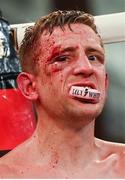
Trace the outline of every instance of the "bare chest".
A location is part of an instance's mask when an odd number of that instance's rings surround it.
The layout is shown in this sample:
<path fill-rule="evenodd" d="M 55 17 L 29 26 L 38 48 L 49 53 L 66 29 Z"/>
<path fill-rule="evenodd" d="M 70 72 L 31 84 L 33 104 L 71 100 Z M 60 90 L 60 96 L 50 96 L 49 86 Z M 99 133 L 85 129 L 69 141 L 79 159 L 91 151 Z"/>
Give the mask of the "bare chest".
<path fill-rule="evenodd" d="M 33 164 L 28 165 L 24 166 L 20 166 L 13 168 L 14 167 L 4 168 L 1 174 L 1 178 L 115 178 L 125 178 L 124 166 L 120 165 L 120 163 L 112 160 L 113 161 L 102 162 L 104 161 L 89 163 L 91 164 L 86 165 L 86 167 L 75 167 L 75 166 L 71 168 L 69 167 L 61 167 L 55 166 L 51 167 L 48 165 L 41 166 L 40 164 L 35 165 Z"/>

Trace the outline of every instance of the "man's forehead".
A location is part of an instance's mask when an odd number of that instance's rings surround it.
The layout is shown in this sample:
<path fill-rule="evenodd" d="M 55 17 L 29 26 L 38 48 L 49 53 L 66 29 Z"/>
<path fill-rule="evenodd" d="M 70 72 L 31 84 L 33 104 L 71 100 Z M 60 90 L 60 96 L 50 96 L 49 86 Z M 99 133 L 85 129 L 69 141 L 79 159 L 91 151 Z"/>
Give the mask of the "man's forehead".
<path fill-rule="evenodd" d="M 92 28 L 86 25 L 79 23 L 80 24 L 76 23 L 78 24 L 71 24 L 71 30 L 68 25 L 65 25 L 63 30 L 59 27 L 55 27 L 52 33 L 53 34 L 47 33 L 45 31 L 41 37 L 41 41 L 42 45 L 46 44 L 47 43 L 49 47 L 54 46 L 60 47 L 67 46 L 68 46 L 68 43 L 73 43 L 71 44 L 80 43 L 82 41 L 86 40 L 91 43 L 97 42 L 95 43 L 100 44 L 100 40 L 98 36 L 93 30 Z"/>
<path fill-rule="evenodd" d="M 66 24 L 66 26 L 65 24 L 62 30 L 61 27 L 58 26 L 54 28 L 52 34 L 51 32 L 51 36 L 49 32 L 47 34 L 47 31 L 44 31 L 42 35 L 43 38 L 47 39 L 56 38 L 60 37 L 60 38 L 66 35 L 70 35 L 69 36 L 74 34 L 75 36 L 75 34 L 92 36 L 97 36 L 97 35 L 93 30 L 92 28 L 87 25 L 80 23 L 73 23 L 75 24 L 70 24 L 70 26 Z"/>

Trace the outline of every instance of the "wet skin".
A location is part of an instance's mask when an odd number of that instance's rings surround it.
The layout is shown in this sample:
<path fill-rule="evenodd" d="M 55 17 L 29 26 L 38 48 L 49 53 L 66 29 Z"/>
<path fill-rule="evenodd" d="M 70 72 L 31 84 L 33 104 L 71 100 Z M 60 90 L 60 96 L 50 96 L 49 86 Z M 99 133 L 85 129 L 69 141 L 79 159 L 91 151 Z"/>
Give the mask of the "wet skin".
<path fill-rule="evenodd" d="M 41 37 L 38 51 L 41 54 L 38 59 L 36 59 L 38 73 L 36 78 L 37 82 L 37 87 L 39 95 L 39 99 L 41 104 L 45 109 L 46 113 L 55 119 L 62 117 L 62 119 L 68 118 L 67 122 L 72 126 L 72 122 L 70 123 L 70 119 L 80 119 L 82 117 L 81 121 L 84 123 L 83 119 L 83 115 L 87 121 L 88 114 L 90 120 L 98 116 L 102 109 L 105 101 L 106 81 L 105 63 L 104 54 L 104 50 L 101 46 L 100 40 L 91 28 L 85 25 L 78 24 L 74 24 L 70 26 L 73 30 L 72 32 L 67 25 L 64 32 L 59 28 L 55 29 L 51 36 L 45 34 Z M 75 84 L 80 84 L 80 86 L 86 86 L 92 84 L 101 94 L 100 101 L 94 105 L 91 103 L 86 103 L 75 100 L 69 96 L 69 91 L 70 87 Z M 63 119 L 62 122 L 63 125 Z"/>
<path fill-rule="evenodd" d="M 105 68 L 104 50 L 101 46 L 100 40 L 91 28 L 82 24 L 71 24 L 73 32 L 65 25 L 65 31 L 63 31 L 59 28 L 55 28 L 54 32 L 51 35 L 44 33 L 39 40 L 37 48 L 35 52 L 36 56 L 35 62 L 37 74 L 23 73 L 19 74 L 18 82 L 23 94 L 29 99 L 33 100 L 37 110 L 38 118 L 38 122 L 36 130 L 31 138 L 18 147 L 9 154 L 0 160 L 0 177 L 3 178 L 79 178 L 125 178 L 125 174 L 124 170 L 125 164 L 125 145 L 107 142 L 94 138 L 94 123 L 95 119 L 101 112 L 105 101 L 107 88 L 107 78 Z M 83 86 L 90 86 L 101 93 L 99 101 L 95 102 L 80 100 L 69 95 L 70 88 L 72 85 Z"/>

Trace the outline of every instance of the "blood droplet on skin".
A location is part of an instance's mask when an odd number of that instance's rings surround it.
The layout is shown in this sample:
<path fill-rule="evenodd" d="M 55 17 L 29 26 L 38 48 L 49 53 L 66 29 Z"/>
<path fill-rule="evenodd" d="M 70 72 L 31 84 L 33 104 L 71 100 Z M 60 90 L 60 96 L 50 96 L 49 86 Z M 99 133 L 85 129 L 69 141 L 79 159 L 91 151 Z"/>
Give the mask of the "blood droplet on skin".
<path fill-rule="evenodd" d="M 58 72 L 59 70 L 58 64 L 56 63 L 55 62 L 52 66 L 52 72 Z"/>
<path fill-rule="evenodd" d="M 60 77 L 61 75 L 61 77 L 60 81 L 63 82 L 63 74 L 61 73 Z"/>
<path fill-rule="evenodd" d="M 59 160 L 59 156 L 57 152 L 53 152 L 53 154 L 51 158 L 53 158 L 51 160 L 51 164 L 52 168 L 55 168 L 57 165 Z"/>

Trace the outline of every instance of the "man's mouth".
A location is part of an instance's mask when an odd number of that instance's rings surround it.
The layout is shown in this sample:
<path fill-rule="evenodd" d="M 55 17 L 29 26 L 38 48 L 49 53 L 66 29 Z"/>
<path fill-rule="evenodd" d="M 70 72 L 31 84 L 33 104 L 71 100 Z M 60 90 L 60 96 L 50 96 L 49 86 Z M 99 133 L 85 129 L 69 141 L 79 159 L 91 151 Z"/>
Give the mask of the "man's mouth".
<path fill-rule="evenodd" d="M 86 87 L 82 86 L 71 86 L 69 93 L 69 95 L 78 100 L 85 103 L 98 103 L 99 101 L 100 93 L 97 89 L 93 89 L 93 88 L 89 86 L 84 86 Z"/>

